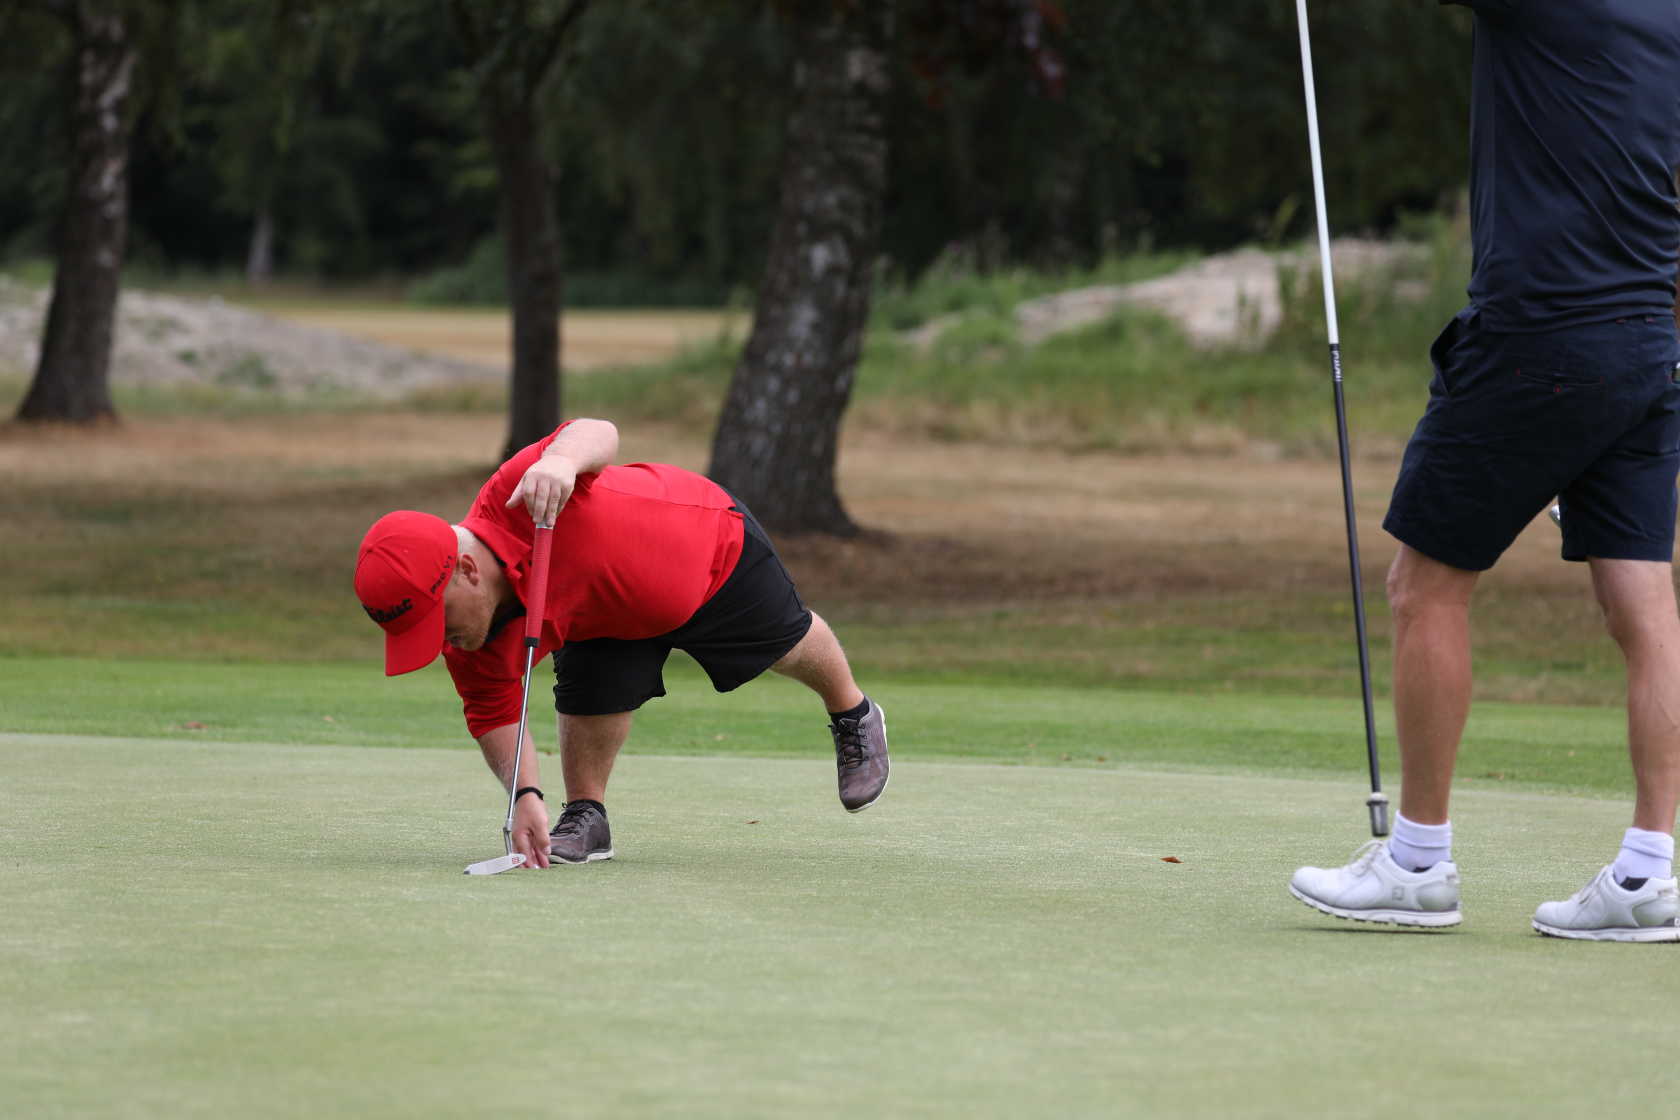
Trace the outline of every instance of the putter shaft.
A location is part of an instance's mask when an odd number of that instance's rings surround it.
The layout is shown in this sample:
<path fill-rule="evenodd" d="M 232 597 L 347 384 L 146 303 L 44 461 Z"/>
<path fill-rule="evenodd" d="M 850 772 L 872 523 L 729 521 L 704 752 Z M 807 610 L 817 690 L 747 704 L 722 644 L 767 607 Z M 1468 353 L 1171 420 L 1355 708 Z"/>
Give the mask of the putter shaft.
<path fill-rule="evenodd" d="M 1373 837 L 1388 835 L 1387 797 L 1382 794 L 1375 728 L 1367 631 L 1351 477 L 1350 454 L 1329 231 L 1306 0 L 1297 0 L 1297 14 L 1319 247 L 1336 420 L 1351 583 L 1363 701 L 1367 753 L 1372 792 L 1368 802 Z"/>

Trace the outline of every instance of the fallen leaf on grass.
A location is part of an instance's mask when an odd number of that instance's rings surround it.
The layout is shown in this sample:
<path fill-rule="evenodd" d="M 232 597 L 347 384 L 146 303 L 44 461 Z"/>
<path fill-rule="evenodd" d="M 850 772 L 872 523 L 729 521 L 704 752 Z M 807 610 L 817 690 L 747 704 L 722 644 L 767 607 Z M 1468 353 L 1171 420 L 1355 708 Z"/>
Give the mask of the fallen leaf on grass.
<path fill-rule="evenodd" d="M 755 825 L 759 823 L 759 820 L 748 820 L 746 823 L 750 825 Z"/>
<path fill-rule="evenodd" d="M 1161 857 L 1163 862 L 1175 864 L 1181 864 L 1183 861 L 1177 857 L 1173 856 L 1166 857 Z"/>
<path fill-rule="evenodd" d="M 198 721 L 187 721 L 180 726 L 186 730 L 206 730 L 206 724 Z"/>

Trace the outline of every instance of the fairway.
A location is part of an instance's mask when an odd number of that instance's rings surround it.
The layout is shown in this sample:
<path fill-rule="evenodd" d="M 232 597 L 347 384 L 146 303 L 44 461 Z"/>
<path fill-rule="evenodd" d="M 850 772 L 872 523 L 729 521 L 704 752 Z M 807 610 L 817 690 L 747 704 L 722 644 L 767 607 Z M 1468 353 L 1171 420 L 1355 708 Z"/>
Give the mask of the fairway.
<path fill-rule="evenodd" d="M 1467 923 L 1452 934 L 1393 933 L 1320 919 L 1284 894 L 1296 862 L 1340 860 L 1362 839 L 1363 811 L 1352 783 L 1132 768 L 1085 769 L 900 761 L 886 799 L 858 817 L 839 810 L 824 760 L 628 756 L 614 781 L 615 862 L 469 881 L 460 867 L 500 851 L 500 799 L 470 752 L 1 735 L 6 893 L 0 936 L 9 965 L 0 981 L 0 1095 L 13 1115 L 462 1115 L 509 1111 L 711 1115 L 1392 1115 L 1402 1099 L 1444 1115 L 1566 1114 L 1612 1101 L 1631 1112 L 1665 1112 L 1679 1080 L 1666 1062 L 1627 1052 L 1628 1024 L 1663 1021 L 1680 989 L 1664 947 L 1563 944 L 1528 931 L 1533 903 L 1569 892 L 1597 866 L 1626 817 L 1619 802 L 1477 788 L 1458 801 Z"/>

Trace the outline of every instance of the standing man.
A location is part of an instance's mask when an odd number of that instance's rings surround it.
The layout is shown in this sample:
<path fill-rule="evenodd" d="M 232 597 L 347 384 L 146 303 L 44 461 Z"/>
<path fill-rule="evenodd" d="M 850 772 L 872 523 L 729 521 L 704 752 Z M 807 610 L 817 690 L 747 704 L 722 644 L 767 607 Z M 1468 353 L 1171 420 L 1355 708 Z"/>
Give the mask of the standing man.
<path fill-rule="evenodd" d="M 719 486 L 692 472 L 664 464 L 610 465 L 618 450 L 617 430 L 609 421 L 573 420 L 503 464 L 482 488 L 467 516 L 456 526 L 430 514 L 399 510 L 376 521 L 360 544 L 355 589 L 366 612 L 386 631 L 386 675 L 419 670 L 443 652 L 473 734 L 491 770 L 516 797 L 513 842 L 529 868 L 610 859 L 614 853 L 604 804 L 607 782 L 637 707 L 665 693 L 661 669 L 673 648 L 694 656 L 719 692 L 731 690 L 772 668 L 816 691 L 829 712 L 842 805 L 853 813 L 871 806 L 887 785 L 889 761 L 883 713 L 857 687 L 839 643 L 825 622 L 804 606 L 767 537 L 752 515 Z M 539 657 L 553 652 L 565 805 L 551 833 L 536 753 L 527 737 L 518 774 L 510 774 L 518 735 L 523 664 L 522 626 L 508 624 L 523 615 L 533 535 L 536 524 L 553 524 L 552 561 Z"/>
<path fill-rule="evenodd" d="M 1629 747 L 1638 796 L 1618 855 L 1570 899 L 1540 904 L 1532 926 L 1553 937 L 1627 941 L 1680 941 L 1672 835 L 1680 792 L 1680 630 L 1672 572 L 1680 434 L 1675 305 L 1680 236 L 1674 173 L 1680 162 L 1680 0 L 1441 0 L 1475 9 L 1471 190 L 1474 261 L 1469 303 L 1434 341 L 1430 401 L 1405 453 L 1384 527 L 1401 542 L 1386 585 L 1394 624 L 1394 703 L 1402 769 L 1401 807 L 1389 842 L 1372 841 L 1345 868 L 1297 870 L 1290 891 L 1309 906 L 1339 917 L 1412 926 L 1445 927 L 1459 923 L 1459 876 L 1452 858 L 1448 791 L 1471 696 L 1469 606 L 1476 582 L 1555 493 L 1561 496 L 1564 559 L 1587 562 L 1598 603 L 1626 662 Z"/>

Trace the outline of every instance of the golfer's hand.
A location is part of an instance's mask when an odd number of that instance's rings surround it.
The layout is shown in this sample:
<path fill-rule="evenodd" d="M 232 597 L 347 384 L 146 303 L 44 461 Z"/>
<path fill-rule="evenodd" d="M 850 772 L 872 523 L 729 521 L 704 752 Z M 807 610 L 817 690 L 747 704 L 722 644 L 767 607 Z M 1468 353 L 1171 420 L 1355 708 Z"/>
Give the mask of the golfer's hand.
<path fill-rule="evenodd" d="M 528 469 L 506 504 L 506 508 L 512 509 L 523 501 L 537 525 L 552 525 L 574 490 L 578 471 L 576 463 L 562 455 L 545 455 Z"/>
<path fill-rule="evenodd" d="M 515 851 L 525 856 L 525 868 L 546 868 L 550 865 L 549 852 L 549 819 L 544 801 L 535 795 L 527 795 L 516 802 L 512 838 Z"/>

